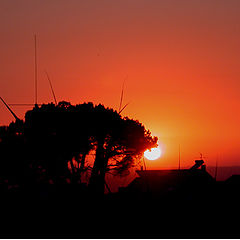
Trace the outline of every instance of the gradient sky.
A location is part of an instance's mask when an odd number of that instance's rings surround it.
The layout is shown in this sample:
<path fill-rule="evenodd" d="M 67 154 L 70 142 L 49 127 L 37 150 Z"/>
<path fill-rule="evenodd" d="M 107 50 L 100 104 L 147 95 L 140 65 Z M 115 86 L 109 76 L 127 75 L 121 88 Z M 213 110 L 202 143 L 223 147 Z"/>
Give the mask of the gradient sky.
<path fill-rule="evenodd" d="M 240 0 L 234 0 L 115 0 L 83 0 L 0 0 L 0 95 L 9 103 L 34 103 L 34 34 L 37 34 L 38 46 L 38 103 L 53 101 L 49 85 L 44 70 L 48 71 L 58 100 L 66 100 L 73 104 L 91 101 L 118 109 L 122 84 L 125 78 L 124 103 L 130 102 L 129 106 L 124 110 L 123 115 L 138 119 L 154 134 L 158 136 L 164 152 L 162 158 L 156 161 L 147 161 L 147 168 L 165 168 L 178 166 L 178 144 L 181 148 L 181 167 L 190 167 L 202 152 L 207 165 L 214 165 L 218 157 L 218 165 L 240 165 L 240 15 Z M 0 125 L 9 124 L 13 119 L 4 106 L 0 103 Z M 24 114 L 27 109 L 23 107 L 12 107 L 20 118 L 24 118 Z"/>

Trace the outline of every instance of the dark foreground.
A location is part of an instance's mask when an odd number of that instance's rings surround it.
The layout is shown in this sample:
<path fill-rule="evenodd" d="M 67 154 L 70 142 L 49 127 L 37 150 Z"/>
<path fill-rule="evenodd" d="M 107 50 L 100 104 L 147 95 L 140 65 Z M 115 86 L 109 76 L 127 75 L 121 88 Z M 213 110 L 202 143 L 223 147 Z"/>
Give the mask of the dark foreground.
<path fill-rule="evenodd" d="M 27 193 L 12 192 L 1 196 L 1 203 L 0 207 L 1 217 L 0 237 L 3 238 L 240 238 L 239 215 L 239 209 L 240 199 L 238 194 L 231 193 L 226 194 L 213 192 L 209 192 L 208 195 L 191 198 L 175 196 L 153 197 L 150 193 L 136 196 L 123 194 L 118 194 L 106 195 L 101 197 L 93 194 L 79 192 L 74 190 L 65 189 L 51 194 L 43 191 Z"/>

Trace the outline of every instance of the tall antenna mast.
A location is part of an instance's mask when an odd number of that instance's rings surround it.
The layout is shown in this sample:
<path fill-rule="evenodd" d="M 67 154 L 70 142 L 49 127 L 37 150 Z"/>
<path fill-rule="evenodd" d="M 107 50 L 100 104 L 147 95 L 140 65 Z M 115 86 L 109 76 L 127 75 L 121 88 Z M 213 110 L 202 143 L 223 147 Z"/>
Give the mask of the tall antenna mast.
<path fill-rule="evenodd" d="M 179 157 L 178 166 L 178 170 L 180 170 L 180 143 L 179 145 Z"/>
<path fill-rule="evenodd" d="M 35 56 L 35 105 L 37 105 L 37 38 L 35 33 L 34 38 L 34 48 L 35 52 L 34 50 Z"/>
<path fill-rule="evenodd" d="M 129 104 L 130 102 L 126 104 L 122 107 L 123 98 L 124 88 L 125 80 L 126 80 L 128 76 L 127 75 L 123 82 L 121 94 L 120 102 L 119 109 L 118 113 L 120 114 Z"/>
<path fill-rule="evenodd" d="M 50 85 L 53 96 L 54 97 L 55 105 L 57 105 L 57 102 L 55 94 L 53 88 L 52 84 L 50 80 L 50 78 L 46 70 L 45 72 L 47 77 Z"/>
<path fill-rule="evenodd" d="M 1 100 L 11 113 L 14 117 L 16 120 L 17 121 L 21 120 L 17 117 L 17 116 L 8 105 L 4 100 L 0 97 Z"/>
<path fill-rule="evenodd" d="M 32 104 L 28 103 L 14 103 L 6 104 L 2 98 L 1 99 L 2 101 L 14 116 L 16 119 L 16 116 L 10 108 L 9 106 L 38 106 L 37 89 L 37 69 L 38 71 L 37 64 L 37 38 L 35 33 L 34 36 L 34 93 L 35 97 L 34 95 L 35 105 L 33 102 Z"/>
<path fill-rule="evenodd" d="M 214 177 L 216 182 L 217 177 L 218 163 L 218 156 L 216 160 L 215 172 L 215 176 Z"/>
<path fill-rule="evenodd" d="M 128 106 L 130 102 L 126 104 L 125 104 L 123 108 L 119 111 L 119 114 Z"/>
<path fill-rule="evenodd" d="M 124 89 L 124 85 L 125 79 L 122 86 L 121 96 L 120 100 L 119 113 L 121 110 L 123 98 Z"/>

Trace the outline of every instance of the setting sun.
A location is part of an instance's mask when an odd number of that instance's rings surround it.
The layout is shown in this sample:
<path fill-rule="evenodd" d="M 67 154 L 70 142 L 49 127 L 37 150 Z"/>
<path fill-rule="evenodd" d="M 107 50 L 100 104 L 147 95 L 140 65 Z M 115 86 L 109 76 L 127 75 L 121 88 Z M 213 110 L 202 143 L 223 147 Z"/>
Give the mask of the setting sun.
<path fill-rule="evenodd" d="M 150 149 L 152 150 L 147 150 L 144 152 L 144 156 L 149 160 L 155 160 L 159 158 L 160 158 L 161 154 L 162 153 L 160 148 L 158 147 L 154 148 Z"/>

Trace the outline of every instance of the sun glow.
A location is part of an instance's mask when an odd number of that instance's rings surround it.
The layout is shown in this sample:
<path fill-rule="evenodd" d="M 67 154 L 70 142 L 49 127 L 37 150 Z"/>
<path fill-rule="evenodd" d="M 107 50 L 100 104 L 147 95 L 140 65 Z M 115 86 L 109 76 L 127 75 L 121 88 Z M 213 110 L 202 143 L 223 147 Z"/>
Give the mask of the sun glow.
<path fill-rule="evenodd" d="M 149 150 L 147 150 L 144 152 L 144 156 L 149 160 L 155 160 L 161 157 L 162 152 L 160 148 L 161 147 L 155 147 L 157 148 L 153 148 Z"/>

